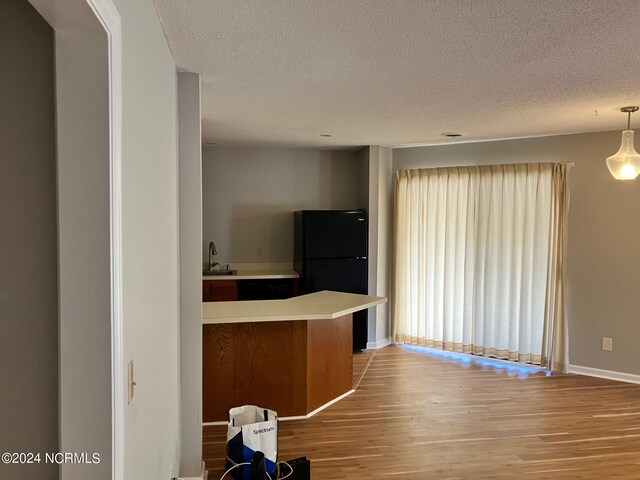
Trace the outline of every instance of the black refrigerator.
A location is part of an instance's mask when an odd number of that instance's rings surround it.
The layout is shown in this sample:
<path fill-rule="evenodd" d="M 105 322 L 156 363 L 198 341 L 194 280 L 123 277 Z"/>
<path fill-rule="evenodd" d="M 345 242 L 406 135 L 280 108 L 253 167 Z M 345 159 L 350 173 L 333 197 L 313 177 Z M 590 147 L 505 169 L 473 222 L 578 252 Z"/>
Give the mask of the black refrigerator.
<path fill-rule="evenodd" d="M 310 293 L 326 290 L 363 294 L 368 294 L 368 229 L 367 212 L 363 210 L 305 210 L 294 212 L 294 268 L 301 276 L 300 282 L 301 293 Z M 367 310 L 353 313 L 353 350 L 361 350 L 366 348 L 368 329 L 368 317 Z"/>

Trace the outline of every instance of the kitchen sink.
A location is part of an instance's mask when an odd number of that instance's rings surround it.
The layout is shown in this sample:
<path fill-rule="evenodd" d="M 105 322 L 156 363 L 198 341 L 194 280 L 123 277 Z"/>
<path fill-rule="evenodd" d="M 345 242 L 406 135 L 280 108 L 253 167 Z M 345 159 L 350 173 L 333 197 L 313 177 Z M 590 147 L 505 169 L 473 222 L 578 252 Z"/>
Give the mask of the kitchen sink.
<path fill-rule="evenodd" d="M 203 275 L 206 276 L 226 276 L 233 275 L 237 272 L 234 270 L 203 270 Z"/>

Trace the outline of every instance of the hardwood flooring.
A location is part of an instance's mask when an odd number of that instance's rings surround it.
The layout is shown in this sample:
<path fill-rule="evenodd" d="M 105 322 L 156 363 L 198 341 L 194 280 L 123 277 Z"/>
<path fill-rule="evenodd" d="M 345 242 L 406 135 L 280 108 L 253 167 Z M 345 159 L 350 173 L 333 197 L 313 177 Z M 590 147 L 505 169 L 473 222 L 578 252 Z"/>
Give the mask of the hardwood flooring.
<path fill-rule="evenodd" d="M 376 352 L 355 393 L 307 420 L 279 422 L 279 460 L 305 456 L 311 459 L 313 480 L 342 479 L 426 479 L 453 480 L 500 479 L 640 479 L 640 385 L 624 383 L 576 375 L 555 375 L 548 377 L 542 372 L 529 374 L 431 354 L 414 347 L 389 346 Z M 226 427 L 204 427 L 204 456 L 210 480 L 217 480 L 223 472 Z M 358 377 L 356 365 L 364 366 L 369 358 L 354 356 L 354 381 Z"/>

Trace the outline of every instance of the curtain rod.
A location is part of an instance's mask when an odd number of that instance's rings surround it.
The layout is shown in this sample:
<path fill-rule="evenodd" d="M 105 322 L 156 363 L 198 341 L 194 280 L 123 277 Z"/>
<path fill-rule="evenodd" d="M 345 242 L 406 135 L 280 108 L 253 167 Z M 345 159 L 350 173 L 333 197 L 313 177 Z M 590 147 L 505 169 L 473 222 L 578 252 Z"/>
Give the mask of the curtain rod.
<path fill-rule="evenodd" d="M 394 171 L 415 170 L 419 170 L 424 168 L 428 169 L 433 168 L 445 168 L 468 167 L 495 166 L 491 164 L 476 164 L 474 165 L 450 165 L 438 167 L 429 167 L 411 168 L 407 168 L 400 170 L 396 170 Z M 569 167 L 575 167 L 575 162 L 539 162 L 542 163 L 562 165 L 566 165 Z M 522 163 L 514 163 L 509 165 L 514 165 L 532 163 L 530 162 L 526 162 Z M 503 165 L 501 164 L 495 164 L 498 165 Z"/>

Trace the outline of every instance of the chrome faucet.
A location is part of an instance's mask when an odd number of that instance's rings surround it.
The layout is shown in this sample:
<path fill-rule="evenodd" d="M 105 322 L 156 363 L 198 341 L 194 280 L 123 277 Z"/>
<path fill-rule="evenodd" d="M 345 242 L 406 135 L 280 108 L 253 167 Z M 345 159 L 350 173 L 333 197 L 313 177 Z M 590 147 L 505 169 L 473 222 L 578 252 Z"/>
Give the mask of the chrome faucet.
<path fill-rule="evenodd" d="M 217 262 L 212 262 L 212 256 L 217 255 L 217 251 L 215 245 L 213 241 L 211 241 L 209 245 L 209 270 L 213 270 L 214 266 L 221 265 Z"/>

